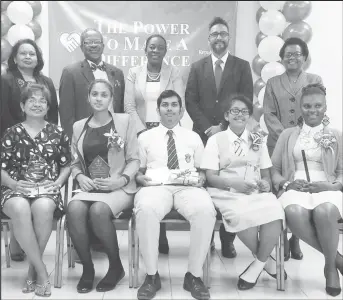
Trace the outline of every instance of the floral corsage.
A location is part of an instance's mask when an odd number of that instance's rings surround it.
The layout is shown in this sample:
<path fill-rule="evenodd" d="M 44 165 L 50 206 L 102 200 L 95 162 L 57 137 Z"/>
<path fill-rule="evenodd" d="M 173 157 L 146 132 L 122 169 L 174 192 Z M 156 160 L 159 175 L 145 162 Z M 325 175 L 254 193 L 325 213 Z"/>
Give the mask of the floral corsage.
<path fill-rule="evenodd" d="M 122 150 L 124 147 L 124 142 L 123 140 L 117 132 L 111 128 L 111 129 L 109 133 L 105 133 L 104 136 L 108 137 L 108 145 L 107 143 L 108 148 L 114 147 L 118 149 L 118 150 Z"/>
<path fill-rule="evenodd" d="M 257 128 L 256 126 L 252 132 L 250 132 L 250 137 L 252 141 L 251 148 L 252 150 L 257 151 L 259 150 L 263 143 L 263 140 L 266 135 L 267 135 L 258 125 Z"/>
<path fill-rule="evenodd" d="M 329 149 L 333 152 L 334 151 L 333 148 L 334 145 L 337 141 L 335 137 L 332 132 L 325 133 L 323 132 L 319 132 L 315 134 L 314 139 L 318 144 L 326 150 Z"/>

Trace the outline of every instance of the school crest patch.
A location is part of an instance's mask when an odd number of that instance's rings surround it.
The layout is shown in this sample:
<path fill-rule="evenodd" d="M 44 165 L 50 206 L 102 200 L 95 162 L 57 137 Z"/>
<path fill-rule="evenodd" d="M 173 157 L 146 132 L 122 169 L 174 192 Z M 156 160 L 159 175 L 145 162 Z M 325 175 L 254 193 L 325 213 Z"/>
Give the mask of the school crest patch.
<path fill-rule="evenodd" d="M 190 163 L 191 159 L 191 155 L 190 154 L 186 154 L 185 157 L 185 161 L 188 163 Z"/>

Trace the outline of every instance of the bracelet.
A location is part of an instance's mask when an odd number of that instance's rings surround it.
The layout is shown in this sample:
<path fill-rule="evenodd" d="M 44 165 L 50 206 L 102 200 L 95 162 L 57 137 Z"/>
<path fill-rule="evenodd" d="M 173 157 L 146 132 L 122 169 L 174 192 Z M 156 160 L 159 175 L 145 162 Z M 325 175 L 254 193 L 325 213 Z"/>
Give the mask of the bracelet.
<path fill-rule="evenodd" d="M 125 182 L 124 186 L 126 186 L 130 181 L 130 177 L 128 175 L 124 174 L 122 174 L 122 176 L 125 180 Z"/>

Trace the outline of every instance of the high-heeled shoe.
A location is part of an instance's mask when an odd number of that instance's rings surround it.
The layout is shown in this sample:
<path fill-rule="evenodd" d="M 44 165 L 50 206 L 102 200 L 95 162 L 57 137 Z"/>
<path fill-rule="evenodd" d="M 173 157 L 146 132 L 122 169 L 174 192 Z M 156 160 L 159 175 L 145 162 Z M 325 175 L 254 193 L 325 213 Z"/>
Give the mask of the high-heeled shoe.
<path fill-rule="evenodd" d="M 264 271 L 269 275 L 275 279 L 277 279 L 277 274 L 275 274 L 269 273 L 264 267 Z M 284 278 L 286 281 L 288 276 L 285 270 L 284 271 Z M 276 263 L 276 260 L 270 255 L 270 256 Z"/>
<path fill-rule="evenodd" d="M 25 293 L 30 293 L 35 291 L 36 285 L 36 280 L 32 281 L 28 279 L 26 279 L 25 282 L 25 284 L 23 288 L 22 287 L 22 292 Z"/>
<path fill-rule="evenodd" d="M 336 265 L 337 270 L 341 273 L 342 276 L 343 274 L 343 264 L 340 265 L 342 266 L 338 266 Z M 343 255 L 338 252 L 337 252 L 341 259 L 343 260 Z"/>
<path fill-rule="evenodd" d="M 295 240 L 292 235 L 289 241 L 289 249 L 290 247 L 291 258 L 298 260 L 302 260 L 303 258 L 303 253 L 302 253 L 299 245 L 298 249 L 294 249 L 295 244 Z M 298 238 L 298 242 L 299 244 L 299 240 Z"/>
<path fill-rule="evenodd" d="M 253 288 L 256 284 L 262 272 L 262 270 L 260 273 L 257 278 L 255 282 L 253 283 L 248 282 L 241 278 L 241 277 L 250 267 L 253 262 L 239 275 L 239 279 L 237 285 L 237 286 L 239 290 L 247 290 Z"/>
<path fill-rule="evenodd" d="M 35 293 L 35 295 L 43 297 L 50 297 L 51 295 L 51 285 L 48 279 L 46 282 L 41 285 L 40 284 L 36 284 Z"/>
<path fill-rule="evenodd" d="M 341 287 L 337 288 L 338 287 L 333 287 L 327 286 L 327 282 L 326 281 L 326 285 L 325 289 L 327 294 L 333 297 L 338 296 L 341 292 Z M 326 279 L 326 270 L 324 266 L 324 275 Z"/>

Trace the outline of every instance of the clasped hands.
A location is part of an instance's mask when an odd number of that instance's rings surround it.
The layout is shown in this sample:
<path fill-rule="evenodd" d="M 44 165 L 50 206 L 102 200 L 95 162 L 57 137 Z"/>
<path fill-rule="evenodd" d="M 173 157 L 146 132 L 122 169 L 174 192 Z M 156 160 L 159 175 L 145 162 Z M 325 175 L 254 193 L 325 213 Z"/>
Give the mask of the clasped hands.
<path fill-rule="evenodd" d="M 316 193 L 322 192 L 325 191 L 330 191 L 332 187 L 332 185 L 330 182 L 324 181 L 309 182 L 305 180 L 300 179 L 296 179 L 288 185 L 287 190 L 287 191 L 292 190 L 303 192 Z"/>
<path fill-rule="evenodd" d="M 220 125 L 213 125 L 204 132 L 208 137 L 210 137 L 215 134 L 222 131 L 222 126 Z"/>
<path fill-rule="evenodd" d="M 232 188 L 238 192 L 246 194 L 250 194 L 254 191 L 257 190 L 261 193 L 266 192 L 270 192 L 270 184 L 265 180 L 261 180 L 253 181 L 255 182 L 245 180 L 241 178 L 233 178 L 231 179 L 230 180 L 230 188 Z"/>
<path fill-rule="evenodd" d="M 20 180 L 15 182 L 11 188 L 13 191 L 24 194 L 30 194 L 32 189 L 35 188 L 40 187 L 44 187 L 44 192 L 49 193 L 58 193 L 61 187 L 61 184 L 57 181 L 46 180 L 46 181 L 38 183 L 31 182 L 23 180 Z"/>
<path fill-rule="evenodd" d="M 93 180 L 87 176 L 83 174 L 79 174 L 76 178 L 79 184 L 80 188 L 83 192 L 88 192 L 92 190 L 113 191 L 124 186 L 126 180 L 122 177 L 116 177 L 100 178 L 96 178 Z"/>

